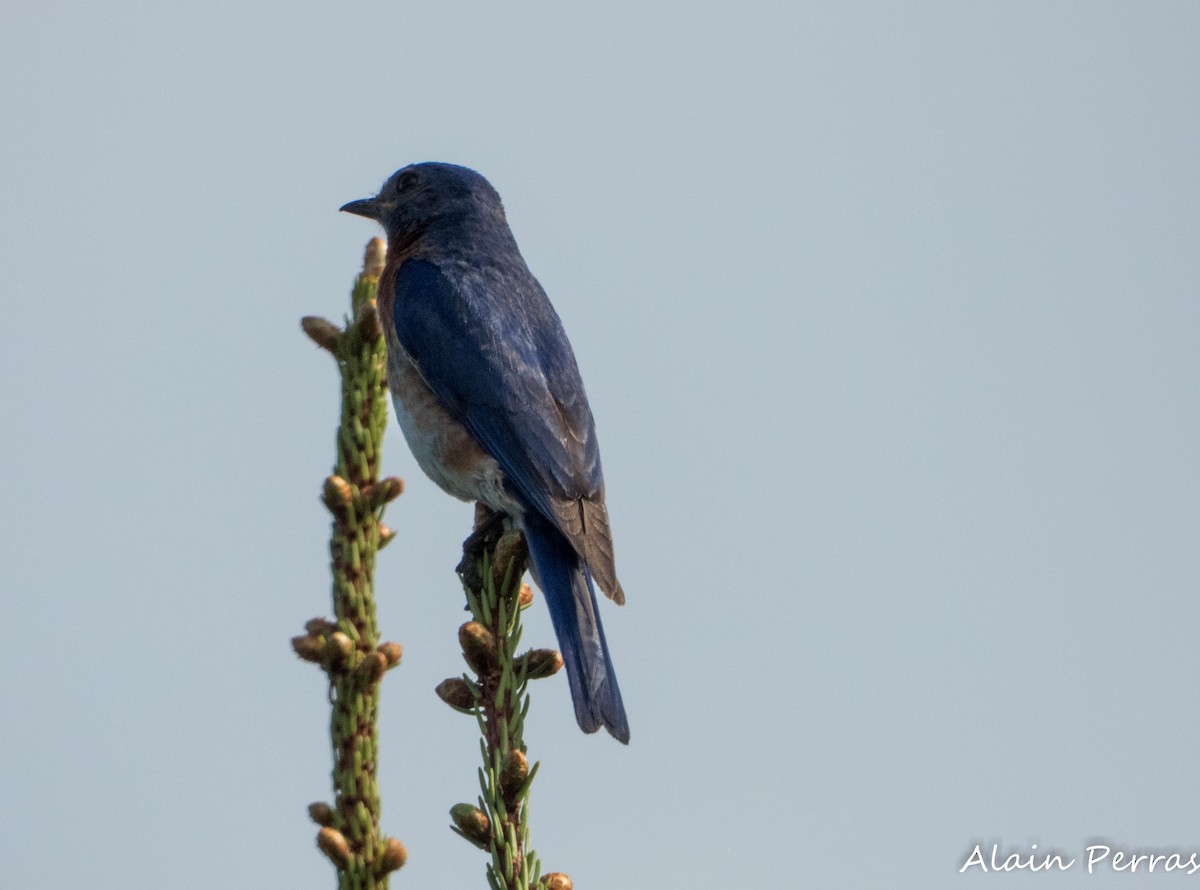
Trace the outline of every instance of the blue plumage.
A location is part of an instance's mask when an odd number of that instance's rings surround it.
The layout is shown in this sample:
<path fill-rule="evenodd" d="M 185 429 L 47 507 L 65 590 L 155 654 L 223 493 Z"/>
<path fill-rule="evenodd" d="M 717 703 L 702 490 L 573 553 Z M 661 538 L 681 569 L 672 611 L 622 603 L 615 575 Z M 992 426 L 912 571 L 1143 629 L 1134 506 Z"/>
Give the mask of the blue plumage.
<path fill-rule="evenodd" d="M 397 337 L 443 405 L 499 463 L 507 479 L 528 500 L 552 516 L 551 499 L 592 497 L 602 489 L 602 476 L 593 421 L 570 347 L 560 322 L 536 281 L 526 271 L 524 283 L 515 275 L 480 275 L 473 269 L 460 271 L 451 266 L 447 273 L 427 260 L 410 259 L 401 266 L 395 280 L 394 320 Z M 531 285 L 537 289 L 542 299 L 521 301 L 513 296 Z"/>
<path fill-rule="evenodd" d="M 506 513 L 525 532 L 533 573 L 546 598 L 567 671 L 579 726 L 591 733 L 602 726 L 624 743 L 630 732 L 599 617 L 594 585 L 620 604 L 625 596 L 616 577 L 599 452 L 593 419 L 571 347 L 556 312 L 522 258 L 505 219 L 499 196 L 481 175 L 465 168 L 444 164 L 418 164 L 397 171 L 375 198 L 350 203 L 342 209 L 378 220 L 387 231 L 389 251 L 381 281 L 379 305 L 389 349 L 389 379 L 401 427 L 422 469 L 448 493 Z"/>
<path fill-rule="evenodd" d="M 569 542 L 553 528 L 540 513 L 527 514 L 525 526 L 535 577 L 544 593 L 566 668 L 578 724 L 586 732 L 593 732 L 603 726 L 615 737 L 626 744 L 629 739 L 629 727 L 598 611 L 598 605 L 590 574 Z"/>

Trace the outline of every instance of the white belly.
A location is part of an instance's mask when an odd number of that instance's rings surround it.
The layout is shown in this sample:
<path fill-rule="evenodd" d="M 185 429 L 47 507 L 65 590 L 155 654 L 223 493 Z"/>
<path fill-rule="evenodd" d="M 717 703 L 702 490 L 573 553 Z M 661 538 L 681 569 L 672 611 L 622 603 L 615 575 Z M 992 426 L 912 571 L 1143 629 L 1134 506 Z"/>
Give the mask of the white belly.
<path fill-rule="evenodd" d="M 388 376 L 398 423 L 421 470 L 448 494 L 465 501 L 480 501 L 493 510 L 506 513 L 519 521 L 523 511 L 505 488 L 502 471 L 496 460 L 486 453 L 470 433 L 444 409 L 401 346 L 388 337 Z"/>

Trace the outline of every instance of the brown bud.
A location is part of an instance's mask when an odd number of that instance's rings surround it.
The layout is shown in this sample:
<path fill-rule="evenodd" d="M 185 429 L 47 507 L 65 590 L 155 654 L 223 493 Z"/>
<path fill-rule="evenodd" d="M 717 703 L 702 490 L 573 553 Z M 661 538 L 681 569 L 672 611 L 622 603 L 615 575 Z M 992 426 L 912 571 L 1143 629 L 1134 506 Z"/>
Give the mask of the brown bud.
<path fill-rule="evenodd" d="M 322 500 L 330 510 L 336 514 L 344 513 L 353 502 L 353 489 L 349 482 L 337 475 L 331 475 L 325 481 L 322 493 Z"/>
<path fill-rule="evenodd" d="M 386 259 L 386 242 L 381 238 L 377 237 L 370 240 L 365 251 L 363 267 L 363 274 L 377 278 L 381 273 Z"/>
<path fill-rule="evenodd" d="M 319 664 L 324 647 L 324 641 L 319 637 L 308 635 L 292 637 L 291 643 L 295 652 L 301 659 Z"/>
<path fill-rule="evenodd" d="M 387 874 L 403 867 L 407 861 L 407 851 L 403 843 L 396 838 L 390 836 L 386 841 L 378 862 L 378 866 L 380 874 Z"/>
<path fill-rule="evenodd" d="M 343 331 L 334 324 L 323 318 L 312 316 L 307 316 L 301 319 L 301 326 L 304 331 L 314 343 L 332 353 L 336 353 Z"/>
<path fill-rule="evenodd" d="M 317 636 L 325 636 L 337 629 L 337 625 L 327 619 L 320 617 L 316 617 L 306 622 L 305 629 L 310 635 Z"/>
<path fill-rule="evenodd" d="M 518 604 L 521 609 L 525 609 L 532 605 L 533 599 L 533 592 L 530 586 L 526 583 L 522 583 L 518 596 Z"/>
<path fill-rule="evenodd" d="M 378 549 L 382 550 L 386 546 L 395 538 L 396 534 L 394 530 L 380 523 L 378 526 Z"/>
<path fill-rule="evenodd" d="M 486 848 L 490 840 L 490 821 L 485 813 L 476 807 L 466 803 L 459 803 L 451 808 L 450 813 L 452 819 L 460 834 L 481 848 Z"/>
<path fill-rule="evenodd" d="M 515 806 L 523 789 L 529 773 L 528 762 L 525 754 L 518 750 L 512 750 L 502 763 L 499 782 L 501 795 L 510 810 Z"/>
<path fill-rule="evenodd" d="M 539 882 L 548 890 L 573 890 L 573 883 L 570 877 L 564 873 L 554 872 L 544 875 Z"/>
<path fill-rule="evenodd" d="M 354 644 L 347 635 L 339 631 L 335 631 L 326 639 L 323 651 L 324 656 L 328 658 L 332 664 L 341 665 L 347 661 L 354 651 Z"/>
<path fill-rule="evenodd" d="M 461 678 L 448 678 L 438 685 L 435 690 L 437 695 L 447 704 L 457 709 L 464 710 L 471 710 L 476 706 L 471 684 Z"/>
<path fill-rule="evenodd" d="M 372 507 L 379 507 L 394 500 L 404 492 L 404 481 L 398 477 L 390 476 L 379 481 L 372 487 L 369 498 Z"/>
<path fill-rule="evenodd" d="M 334 819 L 334 811 L 327 803 L 321 802 L 314 802 L 309 805 L 308 810 L 309 815 L 313 822 L 322 826 L 332 826 Z"/>
<path fill-rule="evenodd" d="M 382 327 L 377 312 L 376 301 L 371 300 L 359 307 L 356 320 L 363 339 L 369 343 L 382 337 Z"/>
<path fill-rule="evenodd" d="M 379 681 L 388 668 L 388 662 L 386 657 L 382 652 L 377 651 L 366 654 L 356 669 L 362 680 L 368 684 L 373 684 Z"/>
<path fill-rule="evenodd" d="M 377 647 L 377 651 L 384 655 L 388 668 L 394 667 L 401 662 L 403 654 L 403 648 L 400 644 L 393 642 L 384 642 Z"/>
<path fill-rule="evenodd" d="M 478 622 L 467 622 L 460 628 L 459 639 L 465 659 L 470 667 L 481 677 L 489 675 L 495 671 L 497 665 L 496 642 L 493 635 L 488 629 Z"/>
<path fill-rule="evenodd" d="M 351 854 L 349 844 L 342 833 L 331 827 L 326 826 L 321 828 L 317 836 L 317 845 L 334 864 L 344 869 L 349 862 Z"/>
<path fill-rule="evenodd" d="M 497 586 L 501 585 L 512 564 L 514 572 L 521 569 L 528 555 L 528 551 L 523 535 L 518 531 L 513 530 L 505 533 L 497 542 L 494 549 L 492 563 L 494 580 Z M 513 566 L 514 561 L 519 564 Z"/>
<path fill-rule="evenodd" d="M 557 650 L 547 649 L 533 649 L 520 656 L 517 660 L 516 667 L 518 674 L 523 666 L 527 666 L 527 679 L 538 679 L 551 676 L 561 670 L 564 664 L 561 654 Z"/>

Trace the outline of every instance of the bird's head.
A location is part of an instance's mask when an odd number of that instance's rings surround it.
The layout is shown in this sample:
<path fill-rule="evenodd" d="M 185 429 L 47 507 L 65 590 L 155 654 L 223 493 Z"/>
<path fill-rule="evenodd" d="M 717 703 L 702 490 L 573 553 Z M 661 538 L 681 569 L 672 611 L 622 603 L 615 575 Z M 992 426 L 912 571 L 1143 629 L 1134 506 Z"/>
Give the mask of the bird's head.
<path fill-rule="evenodd" d="M 398 170 L 388 179 L 375 197 L 348 202 L 340 210 L 378 221 L 391 239 L 413 240 L 438 224 L 455 224 L 481 221 L 490 224 L 498 221 L 504 225 L 504 212 L 499 195 L 483 176 L 468 168 L 450 164 L 430 162 L 411 165 Z"/>

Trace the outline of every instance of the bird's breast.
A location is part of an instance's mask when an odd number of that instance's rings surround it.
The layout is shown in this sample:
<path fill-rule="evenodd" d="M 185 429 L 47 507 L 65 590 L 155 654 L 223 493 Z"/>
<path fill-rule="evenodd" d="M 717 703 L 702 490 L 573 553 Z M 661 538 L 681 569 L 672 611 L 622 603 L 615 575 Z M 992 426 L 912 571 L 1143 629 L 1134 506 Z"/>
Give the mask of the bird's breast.
<path fill-rule="evenodd" d="M 386 331 L 388 362 L 388 379 L 398 422 L 411 451 L 423 472 L 448 494 L 465 501 L 482 501 L 491 509 L 501 511 L 519 519 L 522 511 L 519 505 L 507 491 L 500 465 L 482 447 L 470 432 L 443 406 L 393 332 L 389 327 Z"/>

